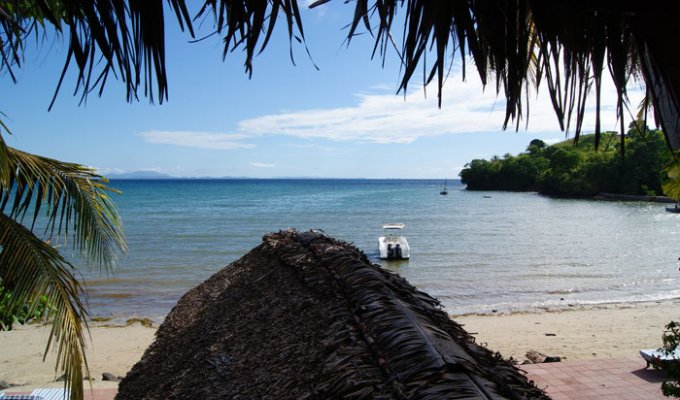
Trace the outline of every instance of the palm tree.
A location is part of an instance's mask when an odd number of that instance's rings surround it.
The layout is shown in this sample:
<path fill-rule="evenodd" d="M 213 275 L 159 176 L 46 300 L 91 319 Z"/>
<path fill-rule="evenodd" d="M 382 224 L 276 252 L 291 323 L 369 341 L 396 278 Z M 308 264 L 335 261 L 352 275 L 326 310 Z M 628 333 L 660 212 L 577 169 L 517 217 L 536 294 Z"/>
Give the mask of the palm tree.
<path fill-rule="evenodd" d="M 56 369 L 64 373 L 73 398 L 83 399 L 83 365 L 87 368 L 84 350 L 87 312 L 81 300 L 82 289 L 75 274 L 75 267 L 52 245 L 65 241 L 66 236 L 72 235 L 74 249 L 106 268 L 115 258 L 115 251 L 126 249 L 118 213 L 107 194 L 108 189 L 100 177 L 88 168 L 26 153 L 7 146 L 0 135 L 0 264 L 0 298 L 4 290 L 12 292 L 7 308 L 11 311 L 28 304 L 35 307 L 44 295 L 51 307 L 49 315 L 53 322 L 45 356 L 53 344 L 58 350 Z M 45 211 L 45 218 L 40 218 L 41 211 Z"/>
<path fill-rule="evenodd" d="M 400 89 L 405 91 L 421 65 L 425 85 L 435 80 L 440 100 L 449 63 L 459 56 L 464 67 L 470 57 L 484 84 L 489 84 L 506 97 L 505 127 L 512 121 L 518 126 L 529 110 L 530 88 L 546 85 L 562 129 L 574 128 L 576 141 L 581 131 L 586 99 L 594 94 L 598 110 L 603 76 L 608 70 L 618 91 L 618 113 L 622 118 L 626 107 L 626 85 L 630 78 L 642 77 L 670 145 L 680 148 L 680 71 L 677 67 L 676 37 L 680 37 L 680 14 L 661 0 L 639 1 L 572 0 L 568 1 L 518 0 L 355 0 L 355 14 L 348 26 L 348 42 L 364 27 L 376 38 L 373 53 L 385 57 L 394 46 L 403 66 Z M 85 311 L 77 300 L 79 286 L 70 272 L 71 266 L 52 248 L 19 223 L 30 207 L 31 198 L 17 196 L 21 193 L 36 195 L 32 206 L 39 210 L 42 199 L 48 202 L 48 223 L 52 233 L 66 233 L 58 223 L 73 217 L 77 245 L 104 264 L 112 258 L 111 247 L 123 247 L 116 213 L 105 193 L 107 188 L 101 178 L 86 168 L 35 156 L 7 147 L 0 136 L 0 192 L 3 202 L 0 269 L 2 282 L 25 300 L 41 289 L 47 289 L 52 299 L 63 307 L 52 328 L 75 399 L 82 396 L 78 372 L 83 361 L 81 321 Z M 59 86 L 68 69 L 74 64 L 77 74 L 76 92 L 84 99 L 90 92 L 101 92 L 111 75 L 124 83 L 128 101 L 136 100 L 141 92 L 152 101 L 167 99 L 167 77 L 165 67 L 165 11 L 162 0 L 105 0 L 94 2 L 71 0 L 0 0 L 0 71 L 13 80 L 13 71 L 23 65 L 24 43 L 34 35 L 39 43 L 52 35 L 67 36 L 68 50 Z M 168 8 L 192 37 L 194 19 L 213 23 L 214 33 L 222 36 L 225 57 L 236 49 L 245 49 L 245 71 L 252 75 L 254 54 L 265 49 L 278 20 L 284 19 L 291 44 L 305 39 L 297 0 L 208 0 L 191 16 L 184 0 L 167 0 Z M 50 285 L 40 286 L 42 270 L 28 265 L 52 266 L 44 271 L 63 271 L 49 279 Z M 331 0 L 318 0 L 310 6 L 319 7 Z M 595 125 L 596 138 L 600 137 L 599 115 Z"/>

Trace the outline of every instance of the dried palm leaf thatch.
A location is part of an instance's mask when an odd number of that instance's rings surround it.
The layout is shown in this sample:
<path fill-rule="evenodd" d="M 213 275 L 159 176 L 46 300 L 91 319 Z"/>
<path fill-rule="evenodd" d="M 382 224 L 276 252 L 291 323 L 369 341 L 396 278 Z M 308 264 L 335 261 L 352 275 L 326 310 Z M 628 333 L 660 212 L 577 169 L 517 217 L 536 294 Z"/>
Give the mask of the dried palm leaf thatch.
<path fill-rule="evenodd" d="M 391 399 L 517 399 L 548 398 L 508 361 L 475 343 L 473 338 L 443 312 L 437 300 L 418 290 L 402 278 L 370 262 L 363 253 L 354 247 L 319 233 L 289 230 L 266 235 L 262 244 L 185 295 L 159 328 L 155 341 L 121 383 L 117 399 L 260 398 L 292 399 L 305 398 Z"/>

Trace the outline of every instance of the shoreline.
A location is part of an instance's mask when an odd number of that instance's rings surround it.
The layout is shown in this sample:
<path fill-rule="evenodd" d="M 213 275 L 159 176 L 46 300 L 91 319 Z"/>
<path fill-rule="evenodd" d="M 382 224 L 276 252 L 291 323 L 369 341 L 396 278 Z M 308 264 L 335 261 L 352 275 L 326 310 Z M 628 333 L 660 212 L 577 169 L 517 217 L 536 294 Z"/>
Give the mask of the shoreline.
<path fill-rule="evenodd" d="M 535 351 L 548 356 L 560 357 L 564 361 L 604 358 L 639 357 L 639 349 L 662 347 L 662 335 L 667 324 L 672 320 L 680 321 L 680 298 L 672 300 L 625 303 L 610 303 L 569 307 L 543 308 L 534 310 L 506 313 L 450 315 L 453 320 L 463 325 L 466 330 L 476 338 L 478 343 L 484 343 L 491 350 L 500 352 L 504 358 L 512 358 L 521 363 L 527 359 L 526 352 Z"/>
<path fill-rule="evenodd" d="M 638 308 L 645 308 L 654 306 L 673 305 L 677 305 L 680 313 L 680 297 L 667 298 L 651 300 L 615 301 L 599 303 L 568 303 L 557 305 L 543 306 L 539 306 L 527 309 L 494 310 L 482 312 L 471 312 L 455 313 L 449 312 L 448 315 L 452 318 L 482 317 L 523 315 L 530 314 L 558 313 L 574 311 L 607 310 Z"/>
<path fill-rule="evenodd" d="M 638 350 L 645 348 L 657 348 L 662 345 L 661 336 L 667 323 L 673 320 L 680 320 L 680 298 L 675 300 L 547 308 L 523 311 L 480 314 L 449 315 L 453 320 L 462 325 L 480 343 L 507 359 L 511 357 L 519 363 L 525 361 L 527 351 L 535 351 L 550 356 L 556 356 L 566 361 L 606 358 L 639 357 Z M 0 381 L 17 385 L 4 391 L 8 393 L 29 391 L 39 387 L 62 387 L 64 382 L 55 382 L 54 353 L 50 352 L 43 364 L 43 354 L 50 326 L 33 324 L 17 327 L 14 331 L 0 332 Z M 137 362 L 154 339 L 158 324 L 146 328 L 139 321 L 129 325 L 111 324 L 107 322 L 91 322 L 86 351 L 94 388 L 117 388 L 117 382 L 101 381 L 102 373 L 107 372 L 122 377 Z"/>

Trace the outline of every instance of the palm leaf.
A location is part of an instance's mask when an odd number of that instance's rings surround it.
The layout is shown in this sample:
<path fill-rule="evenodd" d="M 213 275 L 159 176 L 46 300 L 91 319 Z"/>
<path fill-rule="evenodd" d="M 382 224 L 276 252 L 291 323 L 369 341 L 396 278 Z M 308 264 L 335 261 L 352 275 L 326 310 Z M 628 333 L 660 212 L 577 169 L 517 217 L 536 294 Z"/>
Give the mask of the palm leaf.
<path fill-rule="evenodd" d="M 666 169 L 667 174 L 668 178 L 662 185 L 663 192 L 670 198 L 676 201 L 680 201 L 680 162 L 674 160 Z"/>
<path fill-rule="evenodd" d="M 243 1 L 225 0 L 215 1 L 207 0 L 197 13 L 195 19 L 204 18 L 212 14 L 215 30 L 219 34 L 223 35 L 224 48 L 222 54 L 225 60 L 228 54 L 242 47 L 245 53 L 245 60 L 244 64 L 246 73 L 251 77 L 253 72 L 253 59 L 257 51 L 261 52 L 266 48 L 278 20 L 279 13 L 285 19 L 290 45 L 290 54 L 291 60 L 294 64 L 292 45 L 294 41 L 304 42 L 304 33 L 297 0 L 263 0 Z"/>
<path fill-rule="evenodd" d="M 82 291 L 74 274 L 75 269 L 50 243 L 66 242 L 72 236 L 73 248 L 88 259 L 106 269 L 110 268 L 117 252 L 126 249 L 121 223 L 114 205 L 107 194 L 110 190 L 101 176 L 97 175 L 89 168 L 34 155 L 11 148 L 0 142 L 2 157 L 0 176 L 7 176 L 0 183 L 0 283 L 13 293 L 11 308 L 26 304 L 38 304 L 37 300 L 44 294 L 55 308 L 50 336 L 45 354 L 51 347 L 53 340 L 57 351 L 57 368 L 63 371 L 73 399 L 83 399 L 82 368 L 87 365 L 84 353 L 84 334 L 86 310 L 79 297 Z M 38 238 L 35 232 L 37 224 L 41 226 L 45 240 Z M 40 216 L 44 210 L 44 221 Z"/>
<path fill-rule="evenodd" d="M 115 260 L 116 251 L 125 251 L 125 241 L 117 211 L 106 191 L 113 191 L 105 185 L 106 181 L 90 169 L 77 164 L 67 163 L 23 152 L 6 146 L 10 177 L 10 183 L 0 186 L 0 209 L 9 216 L 34 227 L 40 216 L 40 211 L 46 208 L 46 219 L 44 223 L 44 229 L 47 239 L 55 242 L 67 239 L 69 234 L 73 234 L 73 246 L 78 252 L 99 265 L 109 267 Z M 33 212 L 27 217 L 28 210 Z"/>
<path fill-rule="evenodd" d="M 54 307 L 52 328 L 45 352 L 46 357 L 53 339 L 57 348 L 57 363 L 54 371 L 62 370 L 66 377 L 65 384 L 70 390 L 72 399 L 83 399 L 83 365 L 90 376 L 84 353 L 84 334 L 86 311 L 79 297 L 83 292 L 74 274 L 74 268 L 51 245 L 40 240 L 28 229 L 3 213 L 0 214 L 0 281 L 13 295 L 8 305 L 10 309 L 19 307 L 25 304 L 37 304 L 42 295 L 46 295 L 49 303 Z"/>
<path fill-rule="evenodd" d="M 136 100 L 141 87 L 152 102 L 156 97 L 160 103 L 167 99 L 168 91 L 165 64 L 165 32 L 163 2 L 159 0 L 110 0 L 91 2 L 74 0 L 46 1 L 39 0 L 24 2 L 4 2 L 0 7 L 0 27 L 4 39 L 0 46 L 0 71 L 8 71 L 13 80 L 13 67 L 22 67 L 24 43 L 32 34 L 37 37 L 51 33 L 67 36 L 68 51 L 52 102 L 52 106 L 67 72 L 71 66 L 75 65 L 77 76 L 76 93 L 80 93 L 82 102 L 93 91 L 102 92 L 110 73 L 125 84 L 127 101 Z M 177 18 L 181 29 L 187 29 L 193 37 L 193 29 L 186 5 L 183 0 L 168 0 L 171 9 Z"/>
<path fill-rule="evenodd" d="M 9 151 L 2 135 L 2 130 L 9 131 L 1 118 L 0 120 L 0 187 L 5 187 L 9 185 L 10 177 L 10 170 L 11 172 L 8 155 Z"/>

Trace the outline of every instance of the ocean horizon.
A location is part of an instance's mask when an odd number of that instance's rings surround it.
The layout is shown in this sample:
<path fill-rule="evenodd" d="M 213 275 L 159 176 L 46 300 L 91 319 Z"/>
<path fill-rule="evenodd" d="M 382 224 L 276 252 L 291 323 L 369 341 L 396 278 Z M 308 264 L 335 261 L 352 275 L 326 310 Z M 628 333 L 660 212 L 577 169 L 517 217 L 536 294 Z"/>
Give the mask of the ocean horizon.
<path fill-rule="evenodd" d="M 398 179 L 240 178 L 184 179 L 112 179 L 109 184 L 123 193 L 113 197 L 123 220 L 129 251 L 120 257 L 114 275 L 80 267 L 86 287 L 91 316 L 119 319 L 138 317 L 161 321 L 182 295 L 259 244 L 264 234 L 284 229 L 321 229 L 330 236 L 354 244 L 374 262 L 404 277 L 420 289 L 439 299 L 447 311 L 453 314 L 526 311 L 544 307 L 663 300 L 680 297 L 676 245 L 680 229 L 680 215 L 665 212 L 663 205 L 643 202 L 554 199 L 531 193 L 466 191 L 459 180 L 448 180 L 449 196 L 439 195 L 445 180 Z M 412 255 L 409 261 L 383 261 L 378 258 L 377 240 L 383 223 L 405 223 L 404 235 L 409 239 Z"/>

